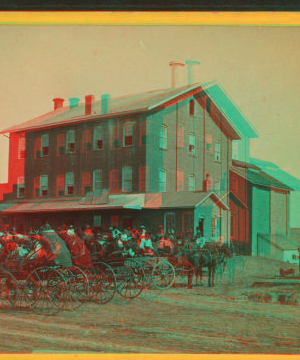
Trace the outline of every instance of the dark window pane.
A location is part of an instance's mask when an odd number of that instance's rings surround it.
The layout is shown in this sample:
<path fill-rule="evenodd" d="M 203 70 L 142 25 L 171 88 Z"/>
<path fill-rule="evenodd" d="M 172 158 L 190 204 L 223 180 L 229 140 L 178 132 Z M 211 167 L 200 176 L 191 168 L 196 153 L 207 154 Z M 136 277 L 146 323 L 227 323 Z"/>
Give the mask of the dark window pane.
<path fill-rule="evenodd" d="M 102 149 L 103 145 L 103 140 L 97 140 L 97 149 Z"/>
<path fill-rule="evenodd" d="M 59 192 L 59 196 L 64 196 L 64 190 L 60 190 Z"/>
<path fill-rule="evenodd" d="M 23 159 L 25 158 L 25 150 L 21 150 L 20 153 L 20 158 Z"/>
<path fill-rule="evenodd" d="M 49 147 L 43 147 L 42 151 L 43 155 L 44 156 L 48 156 L 49 154 Z"/>
<path fill-rule="evenodd" d="M 91 191 L 91 187 L 89 186 L 85 186 L 85 194 L 89 194 Z"/>
<path fill-rule="evenodd" d="M 73 153 L 75 148 L 75 144 L 73 143 L 69 143 L 68 146 L 68 151 L 69 153 Z"/>
<path fill-rule="evenodd" d="M 65 153 L 65 147 L 63 146 L 61 147 L 59 147 L 59 155 L 64 155 Z"/>
<path fill-rule="evenodd" d="M 74 193 L 74 187 L 72 186 L 68 186 L 68 195 L 73 195 Z"/>
<path fill-rule="evenodd" d="M 119 148 L 119 139 L 115 139 L 114 142 L 114 146 L 115 148 Z"/>
<path fill-rule="evenodd" d="M 42 190 L 42 195 L 43 197 L 48 195 L 48 190 Z"/>
<path fill-rule="evenodd" d="M 125 136 L 125 146 L 132 146 L 132 136 Z"/>
<path fill-rule="evenodd" d="M 41 151 L 39 150 L 40 151 L 36 151 L 36 158 L 41 158 Z"/>
<path fill-rule="evenodd" d="M 22 197 L 24 196 L 25 192 L 25 188 L 19 188 L 19 196 Z"/>

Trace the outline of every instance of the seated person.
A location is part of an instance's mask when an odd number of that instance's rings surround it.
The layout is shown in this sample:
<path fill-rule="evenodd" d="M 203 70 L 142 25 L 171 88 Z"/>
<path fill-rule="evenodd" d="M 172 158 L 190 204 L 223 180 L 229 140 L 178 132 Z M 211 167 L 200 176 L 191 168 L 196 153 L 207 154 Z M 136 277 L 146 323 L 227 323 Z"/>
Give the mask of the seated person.
<path fill-rule="evenodd" d="M 71 225 L 70 225 L 67 231 L 67 234 L 70 235 L 75 235 L 75 231 L 73 226 Z"/>
<path fill-rule="evenodd" d="M 40 242 L 39 241 L 35 241 L 30 243 L 27 256 L 27 260 L 29 264 L 35 266 L 39 266 L 43 265 L 48 262 L 48 255 L 46 251 L 43 248 Z"/>
<path fill-rule="evenodd" d="M 145 236 L 145 237 L 141 239 L 140 250 L 141 248 L 146 256 L 146 254 L 152 256 L 154 255 L 154 251 L 151 238 L 149 236 Z"/>
<path fill-rule="evenodd" d="M 172 242 L 171 241 L 169 237 L 165 236 L 161 236 L 160 238 L 159 247 L 158 245 L 158 250 L 164 252 L 168 253 L 172 252 L 173 248 Z"/>

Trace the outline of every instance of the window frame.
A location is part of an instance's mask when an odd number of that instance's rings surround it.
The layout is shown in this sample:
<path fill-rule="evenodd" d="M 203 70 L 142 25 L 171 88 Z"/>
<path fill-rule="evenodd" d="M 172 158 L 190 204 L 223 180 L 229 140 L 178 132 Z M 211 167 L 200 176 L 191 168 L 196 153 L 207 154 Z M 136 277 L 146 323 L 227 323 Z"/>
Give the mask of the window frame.
<path fill-rule="evenodd" d="M 122 171 L 122 192 L 127 193 L 129 193 L 133 191 L 132 180 L 133 174 L 133 170 L 131 166 L 123 166 Z M 128 179 L 126 179 L 126 176 L 128 176 Z M 130 174 L 130 176 L 127 175 Z M 129 183 L 129 187 L 128 185 Z"/>
<path fill-rule="evenodd" d="M 57 156 L 62 156 L 66 155 L 66 135 L 64 132 L 57 135 L 57 146 L 56 144 L 57 150 Z M 63 149 L 63 154 L 60 153 L 60 149 Z M 60 145 L 62 146 L 59 146 Z"/>
<path fill-rule="evenodd" d="M 169 228 L 175 230 L 176 226 L 176 216 L 175 212 L 168 212 L 164 213 L 164 230 L 166 234 L 168 230 L 167 227 L 167 218 L 168 216 L 172 216 L 172 221 L 171 221 L 173 226 L 172 226 Z"/>
<path fill-rule="evenodd" d="M 83 172 L 82 175 L 82 180 L 81 178 L 82 186 L 82 195 L 86 195 L 90 194 L 93 190 L 92 187 L 92 183 L 91 172 Z M 89 192 L 86 191 L 86 188 L 90 187 L 88 188 L 90 188 Z"/>
<path fill-rule="evenodd" d="M 82 152 L 85 153 L 90 153 L 92 150 L 92 134 L 91 129 L 85 129 L 82 134 Z M 89 144 L 89 150 L 88 147 L 86 145 L 87 144 Z M 85 141 L 88 140 L 90 141 Z"/>
<path fill-rule="evenodd" d="M 75 130 L 73 129 L 66 131 L 66 154 L 70 154 L 71 155 L 75 153 L 75 146 L 76 142 L 75 137 Z M 73 150 L 69 149 L 69 145 L 72 145 L 73 143 Z M 71 140 L 70 138 L 71 136 Z"/>
<path fill-rule="evenodd" d="M 119 125 L 120 124 L 116 123 L 112 125 L 110 136 L 111 136 L 111 149 L 116 150 L 121 148 L 120 143 Z M 116 148 L 116 141 L 118 145 Z"/>
<path fill-rule="evenodd" d="M 66 173 L 65 174 L 65 196 L 70 196 L 75 195 L 75 183 L 74 172 L 68 172 Z M 72 193 L 69 193 L 69 188 L 72 187 L 73 187 L 73 189 Z M 67 180 L 69 180 L 70 181 L 70 183 L 69 184 Z M 68 179 L 68 174 L 70 178 L 70 179 Z M 70 180 L 73 180 L 71 181 Z"/>
<path fill-rule="evenodd" d="M 147 146 L 149 141 L 149 137 L 147 133 L 147 120 L 142 120 L 140 123 L 140 146 Z M 143 136 L 144 136 L 146 140 L 144 144 L 143 142 Z"/>
<path fill-rule="evenodd" d="M 104 146 L 103 129 L 103 125 L 98 125 L 94 127 L 93 138 L 93 150 L 100 151 L 100 150 L 104 150 Z M 100 144 L 102 144 L 101 148 L 98 147 L 97 142 L 99 141 L 103 142 Z M 98 138 L 97 136 L 98 136 L 100 137 Z M 98 135 L 97 134 L 98 131 Z M 100 136 L 99 135 L 100 132 Z"/>
<path fill-rule="evenodd" d="M 123 147 L 132 147 L 133 145 L 133 121 L 125 121 L 123 128 Z M 128 140 L 128 138 L 131 138 L 130 144 L 126 144 L 126 140 Z M 129 127 L 129 130 L 131 131 L 128 131 L 127 127 Z"/>
<path fill-rule="evenodd" d="M 102 169 L 95 169 L 93 172 L 93 182 L 92 187 L 93 185 L 93 191 L 102 191 L 103 187 L 103 174 Z M 96 173 L 100 174 L 100 179 L 101 177 L 100 181 L 96 179 L 97 177 Z M 97 188 L 99 187 L 95 185 L 100 183 L 100 188 Z"/>
<path fill-rule="evenodd" d="M 45 157 L 49 156 L 49 135 L 50 134 L 46 133 L 41 136 L 41 157 Z M 44 149 L 46 149 L 48 150 L 45 150 L 46 154 L 44 154 Z"/>
<path fill-rule="evenodd" d="M 168 148 L 168 129 L 167 125 L 163 124 L 162 124 L 160 128 L 160 130 L 159 145 L 160 149 L 167 150 Z"/>
<path fill-rule="evenodd" d="M 49 179 L 48 175 L 43 174 L 45 175 L 40 175 L 40 189 L 41 189 L 40 193 L 40 197 L 45 197 L 49 196 Z M 45 191 L 47 192 L 44 196 L 43 191 Z M 46 185 L 43 185 L 43 183 L 46 183 Z"/>
<path fill-rule="evenodd" d="M 25 159 L 26 145 L 26 138 L 22 136 L 20 136 L 18 144 L 18 158 L 19 160 L 24 159 Z"/>
<path fill-rule="evenodd" d="M 25 195 L 25 177 L 23 176 L 17 178 L 17 197 L 19 198 L 23 198 Z M 23 189 L 23 193 L 21 196 L 20 191 L 22 189 Z M 22 179 L 22 182 L 20 182 L 20 179 Z"/>
<path fill-rule="evenodd" d="M 56 178 L 56 197 L 66 196 L 65 195 L 65 175 L 57 175 Z M 63 189 L 63 193 L 64 194 L 60 195 L 61 190 L 62 192 L 61 188 Z M 62 185 L 59 183 L 62 182 Z M 62 180 L 64 181 L 61 181 Z"/>
<path fill-rule="evenodd" d="M 194 174 L 190 174 L 188 178 L 188 191 L 195 191 L 195 178 Z M 191 181 L 192 178 L 192 187 L 190 182 Z"/>

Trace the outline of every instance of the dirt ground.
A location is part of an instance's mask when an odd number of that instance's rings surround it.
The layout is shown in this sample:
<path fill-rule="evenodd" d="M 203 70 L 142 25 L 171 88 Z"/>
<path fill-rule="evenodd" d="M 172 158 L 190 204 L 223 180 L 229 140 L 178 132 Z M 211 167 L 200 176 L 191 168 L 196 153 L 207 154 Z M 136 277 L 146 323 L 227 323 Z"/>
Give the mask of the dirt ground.
<path fill-rule="evenodd" d="M 300 322 L 300 304 L 287 305 L 270 298 L 267 302 L 257 302 L 248 294 L 259 291 L 265 293 L 275 290 L 268 286 L 256 288 L 252 287 L 253 282 L 262 280 L 267 276 L 277 275 L 280 263 L 264 259 L 248 258 L 243 272 L 240 271 L 240 264 L 236 265 L 234 285 L 228 285 L 228 274 L 227 272 L 214 288 L 209 288 L 204 277 L 205 285 L 192 288 L 172 288 L 163 292 L 154 299 L 139 297 L 130 302 L 114 301 L 101 307 L 88 303 L 79 313 L 63 312 L 55 316 L 43 316 L 24 311 L 11 310 L 0 313 L 1 331 L 0 353 L 88 352 L 93 353 L 253 353 L 276 354 L 300 354 L 299 334 Z M 300 293 L 299 288 L 293 287 L 290 292 Z M 276 292 L 281 290 L 277 285 Z"/>

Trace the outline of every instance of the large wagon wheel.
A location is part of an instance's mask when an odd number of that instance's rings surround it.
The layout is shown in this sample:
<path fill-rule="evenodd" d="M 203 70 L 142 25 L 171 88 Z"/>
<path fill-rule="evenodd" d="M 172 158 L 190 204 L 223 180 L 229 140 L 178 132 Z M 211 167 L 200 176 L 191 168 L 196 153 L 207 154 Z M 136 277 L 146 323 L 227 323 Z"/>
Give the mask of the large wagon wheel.
<path fill-rule="evenodd" d="M 193 285 L 193 283 L 195 275 L 195 270 L 193 265 L 188 261 L 184 258 L 179 260 L 175 267 L 175 283 L 174 283 L 176 287 L 186 287 L 191 288 Z"/>
<path fill-rule="evenodd" d="M 18 294 L 18 287 L 16 279 L 11 273 L 3 269 L 0 269 L 0 310 L 2 310 L 11 309 L 15 304 Z"/>
<path fill-rule="evenodd" d="M 115 276 L 113 270 L 107 264 L 107 267 L 103 266 L 99 267 L 90 267 L 84 270 L 88 277 L 90 286 L 90 299 L 94 301 L 99 305 L 103 305 L 107 303 L 112 300 L 115 294 L 116 289 L 115 282 Z"/>
<path fill-rule="evenodd" d="M 141 295 L 144 299 L 152 299 L 156 298 L 162 293 L 163 289 L 161 289 L 155 286 L 152 281 L 152 273 L 154 266 L 153 261 L 149 260 L 151 261 L 145 261 L 143 264 L 143 268 L 145 275 L 145 286 Z"/>
<path fill-rule="evenodd" d="M 139 292 L 132 269 L 128 266 L 124 264 L 124 265 L 114 267 L 114 272 L 116 276 L 116 290 L 119 295 L 123 298 L 127 300 L 130 300 L 136 297 Z"/>
<path fill-rule="evenodd" d="M 157 263 L 154 267 L 151 274 L 152 282 L 157 289 L 166 289 L 170 288 L 173 284 L 175 280 L 175 270 L 172 264 L 170 264 L 167 260 L 163 259 Z"/>
<path fill-rule="evenodd" d="M 144 270 L 142 266 L 139 262 L 134 259 L 126 259 L 125 261 L 125 265 L 129 266 L 131 269 L 133 273 L 135 282 L 136 282 L 136 293 L 134 297 L 132 298 L 139 296 L 145 287 L 146 283 L 146 279 Z"/>
<path fill-rule="evenodd" d="M 25 297 L 31 309 L 38 314 L 47 315 L 55 315 L 63 309 L 68 291 L 67 283 L 64 278 L 61 272 L 51 267 L 43 267 L 36 269 L 29 274 L 26 280 L 24 288 Z"/>
<path fill-rule="evenodd" d="M 84 271 L 79 268 L 75 266 L 67 268 L 59 268 L 59 270 L 63 275 L 67 283 L 68 292 L 66 294 L 66 299 L 65 303 L 64 310 L 68 310 L 71 311 L 80 309 L 85 303 L 89 296 L 89 283 L 88 278 Z"/>

